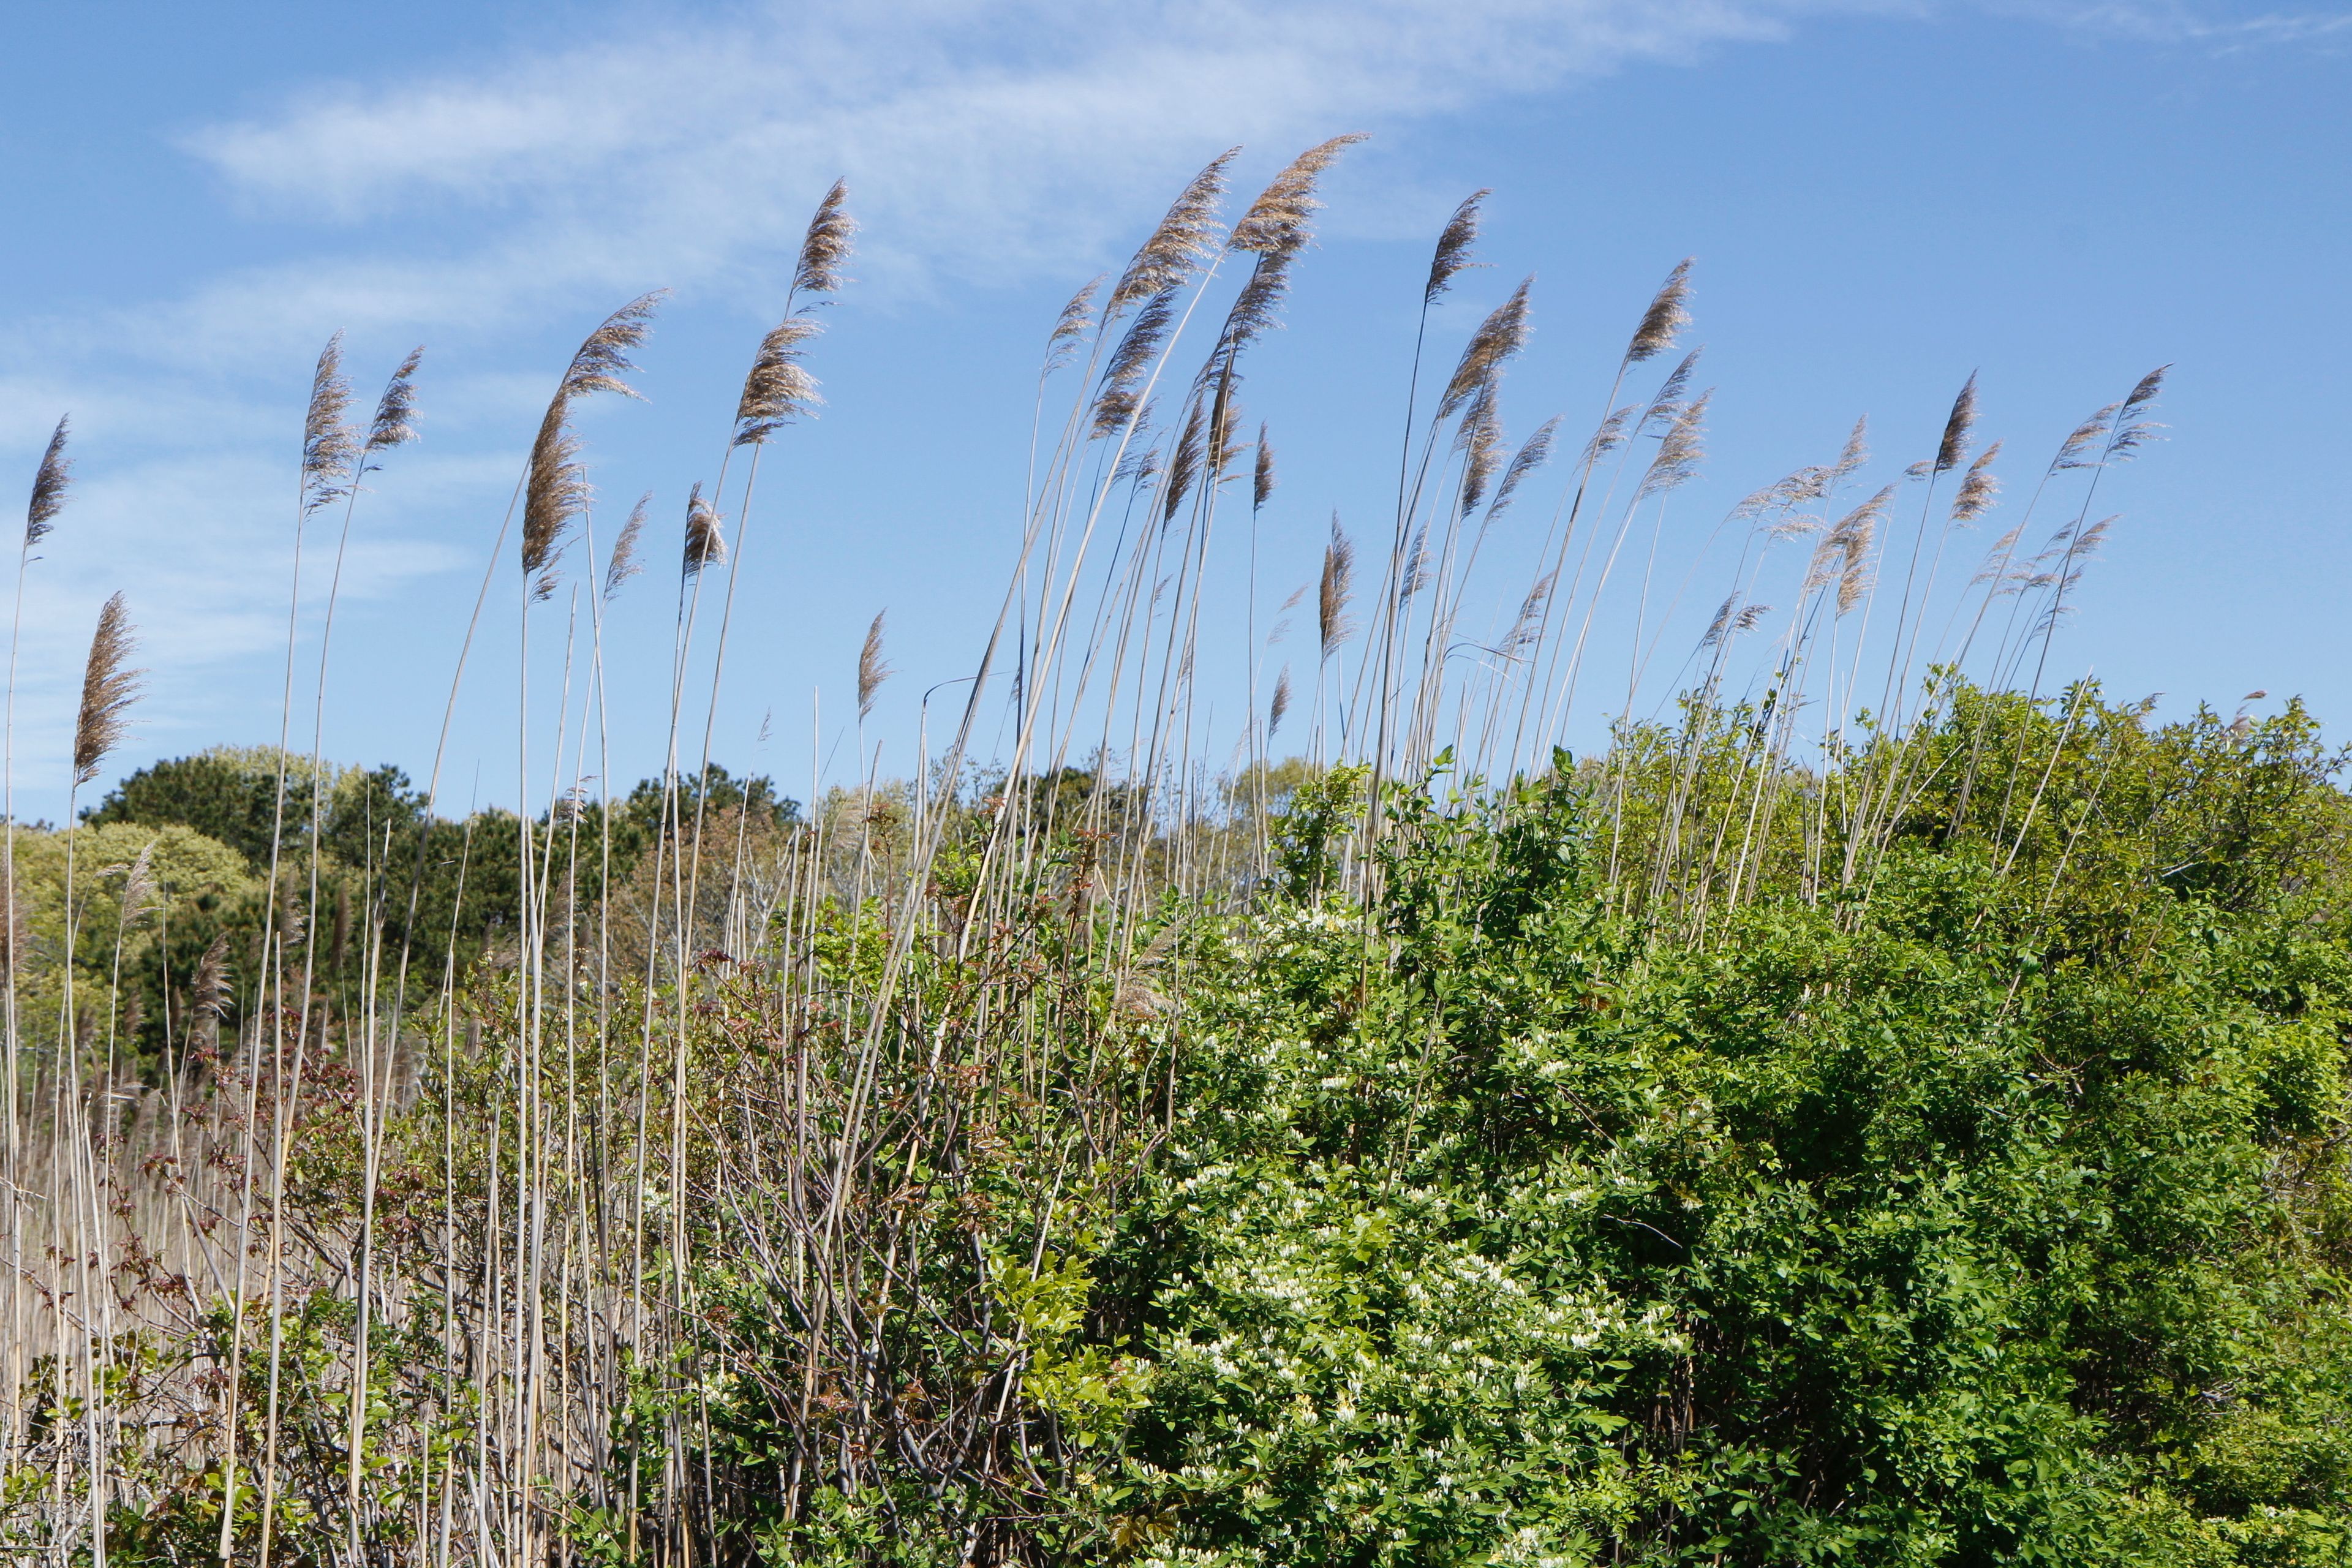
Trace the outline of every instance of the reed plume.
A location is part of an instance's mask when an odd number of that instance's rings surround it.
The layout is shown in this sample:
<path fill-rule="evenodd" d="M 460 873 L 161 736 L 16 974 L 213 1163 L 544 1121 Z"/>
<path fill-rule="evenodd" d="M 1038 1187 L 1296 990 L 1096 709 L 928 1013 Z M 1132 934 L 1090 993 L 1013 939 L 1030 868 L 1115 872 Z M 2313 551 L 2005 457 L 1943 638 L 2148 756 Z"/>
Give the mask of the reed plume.
<path fill-rule="evenodd" d="M 2053 473 L 2093 466 L 2095 461 L 2084 455 L 2105 436 L 2109 424 L 2120 410 L 2121 404 L 2110 404 L 2099 409 L 2080 424 L 2065 437 L 2053 458 L 2049 472 Z"/>
<path fill-rule="evenodd" d="M 1691 322 L 1686 306 L 1690 291 L 1688 277 L 1693 262 L 1687 258 L 1676 265 L 1648 307 L 1629 343 L 1623 361 L 1627 365 L 1646 361 L 1672 346 L 1682 329 Z"/>
<path fill-rule="evenodd" d="M 568 367 L 558 395 L 565 401 L 606 391 L 635 399 L 641 397 L 623 378 L 636 368 L 628 356 L 642 345 L 650 331 L 651 321 L 668 290 L 656 289 L 636 298 L 612 314 L 583 341 Z"/>
<path fill-rule="evenodd" d="M 1457 431 L 1456 447 L 1464 455 L 1464 468 L 1460 489 L 1460 508 L 1465 514 L 1476 510 L 1501 463 L 1502 433 L 1494 383 L 1486 382 L 1475 395 Z"/>
<path fill-rule="evenodd" d="M 1694 350 L 1684 357 L 1660 385 L 1634 428 L 1636 436 L 1663 433 L 1682 411 L 1691 381 L 1703 350 Z"/>
<path fill-rule="evenodd" d="M 1485 523 L 1489 526 L 1509 510 L 1517 491 L 1528 477 L 1547 461 L 1561 418 L 1556 416 L 1545 423 L 1521 445 L 1512 458 L 1487 509 Z"/>
<path fill-rule="evenodd" d="M 1346 148 L 1366 139 L 1361 133 L 1349 133 L 1328 140 L 1300 154 L 1265 188 L 1234 228 L 1227 248 L 1257 257 L 1255 267 L 1229 311 L 1212 364 L 1227 368 L 1239 350 L 1276 324 L 1279 304 L 1286 293 L 1289 266 L 1311 238 L 1311 216 L 1322 205 L 1315 195 L 1318 181 Z"/>
<path fill-rule="evenodd" d="M 1676 414 L 1640 485 L 1635 498 L 1637 501 L 1676 487 L 1694 477 L 1704 456 L 1702 439 L 1704 417 L 1713 393 L 1707 392 L 1687 404 Z"/>
<path fill-rule="evenodd" d="M 1106 309 L 1114 314 L 1143 300 L 1163 298 L 1181 289 L 1216 251 L 1218 203 L 1225 188 L 1225 171 L 1241 149 L 1235 146 L 1211 162 L 1187 184 L 1121 275 L 1107 300 Z"/>
<path fill-rule="evenodd" d="M 1512 627 L 1502 644 L 1501 650 L 1507 658 L 1516 660 L 1525 656 L 1540 639 L 1543 616 L 1557 579 L 1557 572 L 1548 573 L 1537 581 L 1524 598 Z"/>
<path fill-rule="evenodd" d="M 1725 633 L 1731 621 L 1738 598 L 1737 591 L 1726 597 L 1712 618 L 1698 646 L 1703 649 L 1715 647 L 1724 640 Z"/>
<path fill-rule="evenodd" d="M 1273 741 L 1290 708 L 1292 698 L 1290 668 L 1286 663 L 1279 672 L 1268 710 L 1266 737 L 1268 743 Z"/>
<path fill-rule="evenodd" d="M 65 455 L 69 426 L 68 418 L 61 416 L 52 434 L 36 474 L 30 496 L 24 545 L 27 551 L 52 531 L 54 521 L 62 510 L 71 482 L 72 460 Z"/>
<path fill-rule="evenodd" d="M 1966 459 L 1969 439 L 1976 416 L 1978 375 L 1973 372 L 1956 398 L 1949 414 L 1933 466 L 1933 473 L 1942 473 L 1951 470 Z"/>
<path fill-rule="evenodd" d="M 1364 133 L 1347 133 L 1330 138 L 1300 154 L 1274 178 L 1234 226 L 1229 245 L 1234 250 L 1287 258 L 1309 241 L 1311 214 L 1323 205 L 1317 197 L 1317 184 L 1347 148 L 1368 139 Z"/>
<path fill-rule="evenodd" d="M 1631 405 L 1616 409 L 1607 416 L 1586 444 L 1580 456 L 1580 465 L 1588 469 L 1601 458 L 1622 445 L 1626 437 L 1626 427 L 1635 410 Z"/>
<path fill-rule="evenodd" d="M 364 453 L 372 455 L 418 438 L 414 422 L 415 408 L 415 375 L 424 351 L 421 345 L 410 353 L 389 379 L 381 395 L 364 441 Z"/>
<path fill-rule="evenodd" d="M 1200 475 L 1204 454 L 1204 421 L 1207 414 L 1202 400 L 1196 397 L 1192 403 L 1171 457 L 1168 478 L 1160 498 L 1161 521 L 1164 525 L 1170 521 Z"/>
<path fill-rule="evenodd" d="M 126 713 L 140 693 L 143 671 L 124 668 L 134 643 L 123 594 L 118 591 L 103 605 L 88 657 L 76 727 L 73 754 L 73 780 L 77 786 L 93 780 L 107 755 L 119 744 L 127 728 Z"/>
<path fill-rule="evenodd" d="M 190 1038 L 192 1046 L 207 1047 L 216 1044 L 218 1026 L 229 1010 L 232 977 L 227 962 L 228 936 L 225 930 L 215 934 L 200 958 L 193 978 Z"/>
<path fill-rule="evenodd" d="M 1266 426 L 1262 422 L 1255 447 L 1252 491 L 1252 509 L 1254 513 L 1263 509 L 1276 487 L 1274 451 L 1268 439 Z"/>
<path fill-rule="evenodd" d="M 566 424 L 561 397 L 550 406 L 533 447 L 526 489 L 520 562 L 525 575 L 543 577 L 560 554 L 572 523 L 593 496 L 583 465 L 579 461 L 580 443 Z"/>
<path fill-rule="evenodd" d="M 569 428 L 570 406 L 577 398 L 609 392 L 635 399 L 640 396 L 623 378 L 636 368 L 628 356 L 646 341 L 653 316 L 667 290 L 656 290 L 639 296 L 605 319 L 579 346 L 546 410 L 533 446 L 527 480 L 520 561 L 525 576 L 539 576 L 538 594 L 551 586 L 547 575 L 571 526 L 592 498 L 584 469 L 578 461 L 579 443 Z"/>
<path fill-rule="evenodd" d="M 604 601 L 609 603 L 626 582 L 642 572 L 643 566 L 637 559 L 637 550 L 653 492 L 648 490 L 638 500 L 615 540 L 608 558 L 602 591 Z"/>
<path fill-rule="evenodd" d="M 157 909 L 159 887 L 153 864 L 154 839 L 142 845 L 131 863 L 123 868 L 124 882 L 120 903 L 120 919 L 124 925 L 136 924 Z"/>
<path fill-rule="evenodd" d="M 2170 367 L 2167 365 L 2158 367 L 2143 377 L 2122 404 L 2117 420 L 2117 430 L 2108 446 L 2107 461 L 2126 461 L 2162 426 L 2158 424 L 2137 417 L 2152 405 Z"/>
<path fill-rule="evenodd" d="M 1440 404 L 1437 418 L 1444 420 L 1460 411 L 1485 385 L 1498 374 L 1502 366 L 1524 346 L 1528 333 L 1528 297 L 1533 280 L 1531 276 L 1521 282 L 1505 302 L 1488 315 L 1466 344 Z"/>
<path fill-rule="evenodd" d="M 856 224 L 845 211 L 846 180 L 836 179 L 813 216 L 797 258 L 792 288 L 794 294 L 825 294 L 836 292 L 845 279 L 839 269 L 849 255 Z"/>
<path fill-rule="evenodd" d="M 1482 187 L 1460 203 L 1442 231 L 1434 251 L 1424 291 L 1424 309 L 1450 289 L 1453 279 L 1463 269 L 1486 264 L 1474 260 L 1473 248 L 1477 238 L 1483 201 L 1492 193 Z"/>
<path fill-rule="evenodd" d="M 1423 522 L 1413 537 L 1408 551 L 1397 594 L 1398 604 L 1402 605 L 1414 598 L 1428 584 L 1433 569 L 1428 544 L 1429 523 Z"/>
<path fill-rule="evenodd" d="M 1102 377 L 1101 388 L 1096 402 L 1092 433 L 1098 437 L 1112 435 L 1132 423 L 1140 426 L 1137 384 L 1158 351 L 1174 320 L 1172 296 L 1161 295 L 1150 299 L 1136 314 L 1115 348 Z"/>
<path fill-rule="evenodd" d="M 886 611 L 877 613 L 870 625 L 861 647 L 857 664 L 856 686 L 858 716 L 861 721 L 868 716 L 880 687 L 894 671 L 894 667 L 885 662 L 883 656 Z"/>
<path fill-rule="evenodd" d="M 1838 459 L 1827 474 L 1823 494 L 1830 494 L 1866 463 L 1869 456 L 1867 442 L 1867 417 L 1858 417 Z"/>
<path fill-rule="evenodd" d="M 691 489 L 685 524 L 682 561 L 682 580 L 691 581 L 709 566 L 723 564 L 726 555 L 722 521 L 714 508 L 704 498 L 701 485 L 698 480 Z"/>
<path fill-rule="evenodd" d="M 1049 335 L 1043 374 L 1049 374 L 1067 364 L 1074 354 L 1078 342 L 1095 324 L 1094 300 L 1108 275 L 1097 275 L 1080 289 L 1063 308 Z"/>
<path fill-rule="evenodd" d="M 1229 360 L 1218 376 L 1215 395 L 1212 402 L 1208 436 L 1209 470 L 1213 482 L 1221 483 L 1238 462 L 1243 447 L 1234 436 L 1244 418 L 1244 411 L 1234 397 L 1234 389 L 1239 379 Z"/>
<path fill-rule="evenodd" d="M 1823 548 L 1837 552 L 1842 560 L 1838 574 L 1838 614 L 1842 616 L 1851 611 L 1868 589 L 1868 555 L 1877 530 L 1895 494 L 1895 487 L 1887 485 L 1837 522 L 1824 537 Z"/>
<path fill-rule="evenodd" d="M 346 419 L 351 399 L 349 382 L 341 372 L 342 333 L 339 331 L 331 337 L 315 362 L 312 387 L 306 410 L 300 470 L 302 510 L 305 517 L 348 493 L 351 465 L 360 439 Z"/>
<path fill-rule="evenodd" d="M 804 343 L 821 330 L 811 316 L 795 311 L 765 334 L 740 395 L 733 444 L 739 447 L 764 442 L 777 430 L 797 419 L 812 417 L 823 401 L 816 382 L 802 363 Z"/>
<path fill-rule="evenodd" d="M 1996 441 L 1985 449 L 1969 466 L 1953 502 L 1949 521 L 1954 526 L 1971 525 L 1993 506 L 1999 489 L 1999 481 L 1990 471 L 1990 466 L 2000 454 L 2002 443 Z"/>
<path fill-rule="evenodd" d="M 1335 511 L 1331 517 L 1329 540 L 1326 549 L 1318 590 L 1318 628 L 1321 658 L 1327 662 L 1351 634 L 1354 627 L 1347 614 L 1349 599 L 1354 552 Z"/>

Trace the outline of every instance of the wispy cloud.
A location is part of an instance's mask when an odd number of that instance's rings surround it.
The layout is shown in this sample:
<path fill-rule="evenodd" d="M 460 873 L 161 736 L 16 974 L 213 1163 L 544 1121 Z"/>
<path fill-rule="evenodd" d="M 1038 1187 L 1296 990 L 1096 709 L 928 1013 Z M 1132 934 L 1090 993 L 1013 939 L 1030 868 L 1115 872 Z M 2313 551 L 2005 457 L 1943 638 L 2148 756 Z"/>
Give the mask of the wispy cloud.
<path fill-rule="evenodd" d="M 2261 48 L 2333 47 L 2352 40 L 2352 11 L 2331 9 L 2241 13 L 2182 0 L 1998 0 L 1989 9 L 2054 23 L 2087 36 L 2126 38 L 2158 44 L 2187 45 L 2221 52 Z"/>
<path fill-rule="evenodd" d="M 466 215 L 484 241 L 450 272 L 475 297 L 507 269 L 537 271 L 555 253 L 583 284 L 722 282 L 791 243 L 805 208 L 836 174 L 849 176 L 867 223 L 866 268 L 900 278 L 994 279 L 1070 260 L 1130 228 L 1157 191 L 1231 142 L 1262 143 L 1268 161 L 1339 129 L 1375 129 L 1722 44 L 1778 37 L 1793 14 L 1822 6 L 1776 0 L 1365 0 L 1350 3 L 1087 5 L 1055 0 L 1010 5 L 967 0 L 743 8 L 698 26 L 663 23 L 440 79 L 313 94 L 271 117 L 202 129 L 187 140 L 248 201 L 371 228 L 407 216 Z"/>

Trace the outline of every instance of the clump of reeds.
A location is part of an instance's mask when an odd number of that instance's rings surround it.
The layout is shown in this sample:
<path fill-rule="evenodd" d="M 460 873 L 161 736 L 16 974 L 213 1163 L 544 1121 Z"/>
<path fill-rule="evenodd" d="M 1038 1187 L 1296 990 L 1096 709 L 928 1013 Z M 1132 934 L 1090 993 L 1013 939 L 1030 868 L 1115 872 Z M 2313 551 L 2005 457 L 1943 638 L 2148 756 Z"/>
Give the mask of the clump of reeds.
<path fill-rule="evenodd" d="M 1960 588 L 1937 576 L 1945 534 L 1993 514 L 1997 441 L 1975 454 L 1975 378 L 1915 449 L 1927 491 L 1903 572 L 1887 569 L 1897 480 L 1870 480 L 1863 431 L 1751 494 L 1723 521 L 1740 553 L 1688 638 L 1666 590 L 1712 405 L 1692 354 L 1658 372 L 1691 324 L 1691 263 L 1675 265 L 1611 364 L 1591 430 L 1514 414 L 1506 373 L 1532 345 L 1532 278 L 1457 326 L 1487 192 L 1463 199 L 1436 235 L 1406 377 L 1396 500 L 1362 559 L 1334 512 L 1313 577 L 1313 724 L 1300 757 L 1274 754 L 1295 700 L 1287 664 L 1261 710 L 1257 531 L 1285 526 L 1267 422 L 1248 437 L 1239 394 L 1298 277 L 1340 135 L 1296 157 L 1224 227 L 1231 152 L 1192 178 L 1123 268 L 1079 289 L 1047 331 L 1024 513 L 1006 529 L 1003 606 L 965 673 L 950 742 L 893 782 L 863 742 L 890 667 L 876 614 L 849 677 L 860 755 L 846 783 L 814 779 L 799 816 L 717 767 L 712 742 L 760 463 L 822 401 L 808 361 L 854 241 L 844 185 L 824 194 L 680 530 L 663 766 L 649 810 L 613 779 L 609 724 L 606 604 L 644 570 L 648 494 L 595 561 L 595 492 L 574 405 L 629 385 L 659 294 L 631 300 L 581 342 L 533 433 L 519 489 L 519 556 L 501 532 L 485 573 L 520 566 L 520 637 L 585 548 L 556 697 L 516 703 L 516 816 L 436 824 L 441 754 L 413 839 L 377 825 L 357 866 L 328 865 L 329 791 L 314 731 L 310 816 L 288 826 L 289 749 L 304 526 L 383 455 L 415 436 L 416 354 L 403 361 L 365 426 L 352 424 L 338 337 L 314 363 L 302 437 L 274 831 L 251 941 L 213 934 L 189 973 L 163 975 L 173 1115 L 121 1131 L 100 1037 L 68 995 L 53 1016 L 26 1021 L 9 866 L 9 1183 L 70 1194 L 71 1215 L 6 1205 L 12 1278 L 49 1256 L 43 1292 L 12 1286 L 5 1464 L 40 1479 L 0 1522 L 0 1545 L 99 1560 L 116 1503 L 233 1561 L 428 1563 L 721 1560 L 754 1517 L 789 1536 L 881 1495 L 933 1510 L 875 1529 L 943 1531 L 967 1560 L 1020 1561 L 1084 1467 L 1037 1386 L 1042 1291 L 1102 1230 L 1171 1134 L 1191 925 L 1270 898 L 1284 799 L 1310 784 L 1329 823 L 1328 912 L 1362 921 L 1365 963 L 1381 962 L 1382 837 L 1456 809 L 1384 813 L 1450 767 L 1468 801 L 1538 778 L 1585 790 L 1607 836 L 1606 895 L 1665 941 L 1706 943 L 1758 900 L 1863 900 L 1899 827 L 1931 808 L 2010 860 L 2026 851 L 2081 697 L 2050 727 L 1983 716 L 2036 708 L 2053 634 L 2105 527 L 2089 511 L 2098 478 L 2148 440 L 2158 372 L 2064 438 L 2042 485 L 2090 479 L 2036 554 L 2020 519 Z M 121 595 L 100 614 L 72 742 L 73 789 L 98 779 L 139 688 Z M 1597 710 L 1580 685 L 1603 614 L 1632 621 L 1625 690 Z M 142 852 L 114 935 L 119 954 L 148 922 L 194 917 Z M 1203 647 L 1234 602 L 1245 603 L 1246 689 L 1218 702 Z M 37 471 L 19 574 L 64 504 L 64 423 Z M 499 942 L 461 953 L 454 931 L 468 884 L 497 863 Z M 415 935 L 434 856 L 457 863 L 446 945 Z M 1679 723 L 1640 710 L 1678 657 Z M 725 575 L 716 646 L 697 644 L 701 595 Z M 1955 752 L 1950 714 L 1988 688 L 1974 734 Z M 19 1081 L 19 1035 L 38 1040 L 47 1077 Z M 112 1366 L 162 1342 L 175 1348 L 132 1381 Z M 1959 474 L 1931 549 L 1929 503 L 1945 473 Z M 1245 557 L 1219 506 L 1251 507 Z M 92 980 L 121 1035 L 118 976 Z"/>

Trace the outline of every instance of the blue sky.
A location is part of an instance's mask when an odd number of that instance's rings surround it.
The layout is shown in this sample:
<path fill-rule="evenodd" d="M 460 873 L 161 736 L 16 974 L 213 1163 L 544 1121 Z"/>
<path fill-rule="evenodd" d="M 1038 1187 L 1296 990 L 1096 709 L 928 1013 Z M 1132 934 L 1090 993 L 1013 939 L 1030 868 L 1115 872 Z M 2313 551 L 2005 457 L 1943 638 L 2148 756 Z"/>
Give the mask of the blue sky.
<path fill-rule="evenodd" d="M 2075 421 L 2168 362 L 2167 438 L 2101 492 L 2120 520 L 2055 659 L 2168 708 L 2301 692 L 2342 731 L 2352 704 L 2339 607 L 2352 559 L 2337 456 L 2352 403 L 2346 206 L 2352 14 L 2321 5 L 1577 0 L 1083 5 L 875 0 L 854 5 L 20 6 L 1 59 L 0 471 L 26 483 L 52 422 L 72 414 L 79 489 L 27 588 L 18 792 L 28 815 L 60 815 L 73 686 L 97 604 L 127 590 L 152 684 L 121 765 L 276 734 L 291 533 L 292 462 L 311 355 L 339 328 L 362 388 L 422 342 L 424 440 L 397 453 L 360 509 L 330 679 L 329 752 L 427 771 L 458 636 L 540 408 L 571 346 L 604 312 L 648 287 L 676 290 L 642 359 L 646 403 L 597 405 L 583 419 L 607 530 L 650 488 L 667 563 L 688 484 L 715 470 L 743 365 L 777 308 L 807 211 L 838 174 L 864 226 L 853 277 L 811 359 L 829 405 L 769 456 L 717 751 L 805 792 L 814 759 L 841 776 L 857 641 L 886 605 L 898 668 L 866 731 L 905 766 L 921 689 L 968 670 L 1013 556 L 1038 344 L 1071 289 L 1125 255 L 1192 170 L 1235 142 L 1244 194 L 1298 149 L 1342 130 L 1370 132 L 1328 183 L 1320 246 L 1301 265 L 1285 330 L 1256 352 L 1246 397 L 1283 454 L 1260 556 L 1270 593 L 1309 578 L 1333 509 L 1354 527 L 1381 514 L 1429 241 L 1462 195 L 1492 186 L 1483 259 L 1433 328 L 1445 351 L 1524 274 L 1535 274 L 1535 337 L 1507 384 L 1515 436 L 1558 412 L 1589 426 L 1631 321 L 1676 259 L 1696 257 L 1695 330 L 1715 398 L 1708 460 L 1662 542 L 1660 575 L 1692 584 L 1676 615 L 1702 626 L 1730 565 L 1695 553 L 1731 501 L 1801 463 L 1825 460 L 1864 413 L 1886 470 L 1927 453 L 1959 383 L 1981 374 L 1984 437 L 2007 439 L 2014 498 Z M 612 625 L 617 776 L 659 767 L 670 602 L 647 581 L 625 594 Z M 459 709 L 445 799 L 513 800 L 511 617 L 488 632 Z M 541 691 L 560 679 L 560 616 L 537 633 Z"/>

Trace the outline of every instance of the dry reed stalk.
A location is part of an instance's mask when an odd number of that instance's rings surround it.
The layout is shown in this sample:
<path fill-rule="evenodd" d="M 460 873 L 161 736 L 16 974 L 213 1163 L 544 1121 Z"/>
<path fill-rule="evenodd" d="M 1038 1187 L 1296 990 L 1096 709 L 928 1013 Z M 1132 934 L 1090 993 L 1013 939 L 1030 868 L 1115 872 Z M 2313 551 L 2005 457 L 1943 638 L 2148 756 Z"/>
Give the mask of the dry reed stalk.
<path fill-rule="evenodd" d="M 13 1452 L 25 1428 L 22 1393 L 26 1373 L 23 1194 L 26 1191 L 20 1108 L 22 1093 L 18 1007 L 19 916 L 16 884 L 16 823 L 13 800 L 14 711 L 26 580 L 34 548 L 51 531 L 65 505 L 71 482 L 72 459 L 67 456 L 69 422 L 61 416 L 35 471 L 20 546 L 12 616 L 5 723 L 0 729 L 0 823 L 5 823 L 5 850 L 0 850 L 0 931 L 5 934 L 5 1141 L 8 1225 L 10 1237 L 7 1352 L 0 1374 L 6 1376 L 8 1391 L 7 1427 L 0 1432 L 0 1452 Z"/>

